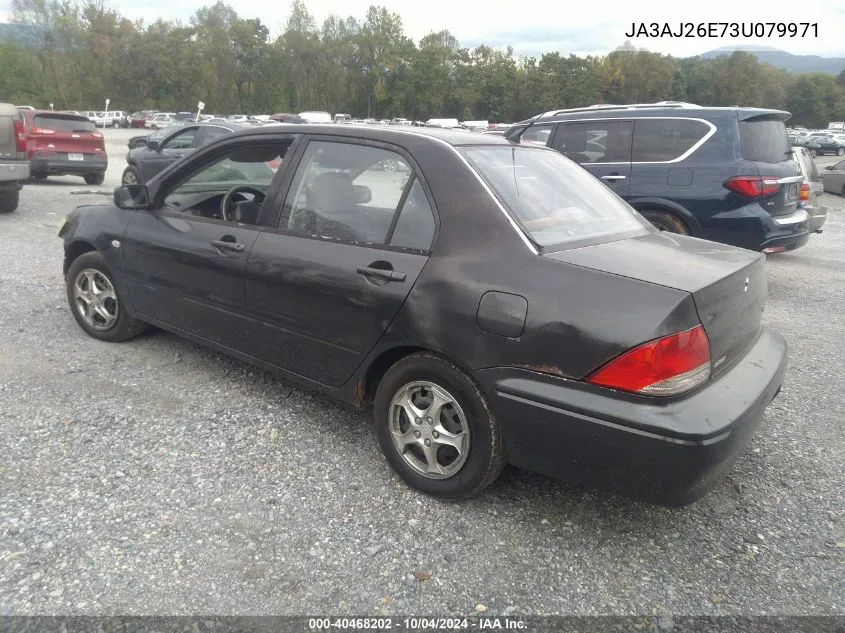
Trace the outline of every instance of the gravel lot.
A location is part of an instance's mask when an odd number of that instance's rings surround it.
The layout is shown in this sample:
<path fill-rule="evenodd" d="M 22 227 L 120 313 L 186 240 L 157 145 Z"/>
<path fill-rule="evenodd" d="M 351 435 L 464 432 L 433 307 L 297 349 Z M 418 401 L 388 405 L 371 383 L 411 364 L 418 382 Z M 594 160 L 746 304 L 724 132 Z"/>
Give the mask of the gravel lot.
<path fill-rule="evenodd" d="M 87 187 L 80 178 L 55 178 L 23 188 L 19 212 L 0 216 L 4 245 L 0 253 L 0 610 L 4 614 L 470 614 L 481 603 L 489 613 L 556 614 L 843 614 L 845 610 L 845 480 L 842 388 L 845 383 L 845 200 L 826 194 L 829 216 L 825 232 L 796 253 L 769 257 L 770 298 L 764 320 L 783 334 L 791 345 L 791 366 L 784 389 L 768 411 L 763 428 L 724 485 L 692 507 L 670 510 L 589 491 L 511 469 L 485 497 L 460 504 L 442 503 L 411 492 L 388 470 L 366 414 L 306 392 L 264 372 L 159 331 L 118 346 L 85 337 L 68 312 L 61 273 L 62 253 L 55 225 L 76 205 L 107 200 L 124 167 L 128 130 L 106 130 L 111 164 L 104 187 Z"/>

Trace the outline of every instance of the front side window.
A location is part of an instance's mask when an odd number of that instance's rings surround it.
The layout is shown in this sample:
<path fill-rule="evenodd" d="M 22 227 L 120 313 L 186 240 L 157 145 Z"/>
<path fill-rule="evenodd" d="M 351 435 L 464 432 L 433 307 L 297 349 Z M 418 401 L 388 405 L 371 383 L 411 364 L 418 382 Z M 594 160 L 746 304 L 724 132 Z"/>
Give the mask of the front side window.
<path fill-rule="evenodd" d="M 631 121 L 603 120 L 601 121 L 573 122 L 561 123 L 554 140 L 554 148 L 572 160 L 579 163 L 622 163 L 631 161 L 632 132 L 633 126 Z"/>
<path fill-rule="evenodd" d="M 161 149 L 165 150 L 170 150 L 189 149 L 193 147 L 194 138 L 196 133 L 196 128 L 191 128 L 182 131 L 173 136 L 163 143 Z"/>
<path fill-rule="evenodd" d="M 400 154 L 386 149 L 351 143 L 314 141 L 309 144 L 297 170 L 285 204 L 286 214 L 283 227 L 290 231 L 322 238 L 385 245 L 388 233 L 412 173 L 408 162 Z"/>
<path fill-rule="evenodd" d="M 712 127 L 703 121 L 680 119 L 653 119 L 648 118 L 636 120 L 634 128 L 632 162 L 667 162 L 677 160 L 689 151 L 711 131 Z"/>
<path fill-rule="evenodd" d="M 467 148 L 462 151 L 492 188 L 505 206 L 534 242 L 542 247 L 569 246 L 577 242 L 595 242 L 648 233 L 651 229 L 637 212 L 591 174 L 568 161 L 558 153 L 537 148 L 488 146 Z"/>
<path fill-rule="evenodd" d="M 163 200 L 164 206 L 169 210 L 212 219 L 245 224 L 253 224 L 257 221 L 258 213 L 289 145 L 281 142 L 257 145 L 253 142 L 232 148 L 209 164 L 204 164 L 176 184 L 170 187 Z"/>
<path fill-rule="evenodd" d="M 533 125 L 524 131 L 520 137 L 520 144 L 540 145 L 545 146 L 547 145 L 550 138 L 553 127 L 550 125 Z"/>

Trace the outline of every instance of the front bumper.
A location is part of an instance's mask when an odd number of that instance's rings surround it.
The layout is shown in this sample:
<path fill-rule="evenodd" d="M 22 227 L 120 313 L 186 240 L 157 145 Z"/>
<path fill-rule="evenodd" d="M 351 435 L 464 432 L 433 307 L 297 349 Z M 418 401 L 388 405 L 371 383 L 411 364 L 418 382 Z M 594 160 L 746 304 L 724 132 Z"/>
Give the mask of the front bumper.
<path fill-rule="evenodd" d="M 780 390 L 787 366 L 787 346 L 781 335 L 764 328 L 748 354 L 734 367 L 689 396 L 663 400 L 631 395 L 518 368 L 491 368 L 475 372 L 502 425 L 507 453 L 512 464 L 557 478 L 665 505 L 676 506 L 691 503 L 711 490 L 731 468 L 762 421 L 764 411 Z"/>
<path fill-rule="evenodd" d="M 82 153 L 83 160 L 78 161 L 69 159 L 67 153 L 56 153 L 46 156 L 35 154 L 30 161 L 32 173 L 59 175 L 70 174 L 81 175 L 105 172 L 108 166 L 108 162 L 105 153 Z"/>

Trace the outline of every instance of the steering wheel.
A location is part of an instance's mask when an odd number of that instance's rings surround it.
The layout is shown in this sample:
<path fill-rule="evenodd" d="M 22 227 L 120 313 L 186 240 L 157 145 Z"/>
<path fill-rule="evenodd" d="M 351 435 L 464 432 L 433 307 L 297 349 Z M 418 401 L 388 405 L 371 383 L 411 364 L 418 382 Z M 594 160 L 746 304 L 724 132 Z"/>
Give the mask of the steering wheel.
<path fill-rule="evenodd" d="M 252 193 L 254 197 L 253 203 L 259 206 L 263 202 L 266 197 L 266 193 L 257 187 L 250 185 L 236 185 L 227 191 L 221 200 L 220 207 L 221 216 L 224 221 L 233 221 L 231 216 L 230 209 L 234 195 L 241 192 L 248 193 Z"/>

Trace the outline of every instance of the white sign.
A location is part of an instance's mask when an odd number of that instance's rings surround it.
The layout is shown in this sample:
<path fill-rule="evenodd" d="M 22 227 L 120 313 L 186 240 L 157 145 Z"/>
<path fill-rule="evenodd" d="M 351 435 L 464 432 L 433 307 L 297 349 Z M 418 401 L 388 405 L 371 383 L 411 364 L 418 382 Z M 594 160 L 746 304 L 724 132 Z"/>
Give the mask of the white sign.
<path fill-rule="evenodd" d="M 204 102 L 200 101 L 199 101 L 197 106 L 199 110 L 201 110 L 205 108 L 205 106 Z"/>

